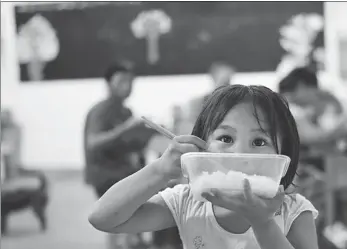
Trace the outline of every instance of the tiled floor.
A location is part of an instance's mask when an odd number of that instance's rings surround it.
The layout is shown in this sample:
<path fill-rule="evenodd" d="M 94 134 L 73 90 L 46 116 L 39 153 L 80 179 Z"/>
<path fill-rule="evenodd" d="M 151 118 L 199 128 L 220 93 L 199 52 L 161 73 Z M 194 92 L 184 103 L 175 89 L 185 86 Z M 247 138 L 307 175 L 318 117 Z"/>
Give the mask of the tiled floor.
<path fill-rule="evenodd" d="M 91 188 L 84 184 L 81 171 L 80 173 L 74 172 L 62 174 L 49 174 L 50 183 L 49 190 L 51 194 L 47 212 L 48 220 L 48 229 L 45 233 L 40 233 L 38 221 L 29 208 L 17 213 L 13 213 L 9 219 L 9 228 L 8 235 L 1 238 L 1 248 L 4 249 L 95 249 L 102 249 L 106 248 L 106 235 L 93 229 L 89 224 L 87 218 L 88 213 L 92 205 L 96 198 Z"/>

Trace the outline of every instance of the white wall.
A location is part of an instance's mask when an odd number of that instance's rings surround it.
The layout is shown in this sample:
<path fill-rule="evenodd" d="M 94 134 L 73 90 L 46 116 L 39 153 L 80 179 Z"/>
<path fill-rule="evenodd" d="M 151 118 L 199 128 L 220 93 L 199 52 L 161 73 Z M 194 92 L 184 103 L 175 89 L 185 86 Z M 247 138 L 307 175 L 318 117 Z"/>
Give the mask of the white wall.
<path fill-rule="evenodd" d="M 52 81 L 52 82 L 19 84 L 18 67 L 15 60 L 16 56 L 14 38 L 15 34 L 14 27 L 13 4 L 1 2 L 1 19 L 2 31 L 5 35 L 4 46 L 1 51 L 5 63 L 1 69 L 1 106 L 12 108 L 16 118 L 23 128 L 22 162 L 28 167 L 37 168 L 83 168 L 82 131 L 85 115 L 90 107 L 105 96 L 105 91 L 102 79 Z M 192 97 L 200 95 L 209 90 L 210 79 L 205 75 L 190 75 L 188 76 L 153 77 L 139 77 L 135 82 L 134 91 L 128 103 L 136 115 L 146 115 L 162 123 L 171 123 L 171 109 L 174 104 L 183 104 Z M 234 83 L 247 84 L 262 84 L 274 89 L 276 85 L 275 75 L 271 72 L 259 73 L 237 74 Z M 334 89 L 341 92 L 340 88 L 334 80 Z"/>
<path fill-rule="evenodd" d="M 345 106 L 347 106 L 347 82 L 343 82 L 340 77 L 340 64 L 339 66 L 340 59 L 340 55 L 338 43 L 340 37 L 347 37 L 347 2 L 324 2 L 325 28 L 325 41 L 327 74 L 321 78 L 324 81 L 322 87 L 332 92 L 342 101 Z"/>
<path fill-rule="evenodd" d="M 330 2 L 325 4 L 325 15 L 327 20 L 325 24 L 326 31 L 325 32 L 325 41 L 327 53 L 327 61 L 328 71 L 332 73 L 334 76 L 338 76 L 340 68 L 339 63 L 339 57 L 340 55 L 338 51 L 338 41 L 339 36 L 347 37 L 347 2 Z"/>

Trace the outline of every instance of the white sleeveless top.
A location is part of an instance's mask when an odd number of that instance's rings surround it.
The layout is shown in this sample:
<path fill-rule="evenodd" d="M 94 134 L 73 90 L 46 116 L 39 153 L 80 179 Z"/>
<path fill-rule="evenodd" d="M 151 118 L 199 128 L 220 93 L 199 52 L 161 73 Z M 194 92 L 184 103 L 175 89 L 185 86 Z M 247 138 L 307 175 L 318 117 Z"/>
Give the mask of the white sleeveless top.
<path fill-rule="evenodd" d="M 184 249 L 261 249 L 258 244 L 251 228 L 242 234 L 233 234 L 223 229 L 217 222 L 213 212 L 212 205 L 210 202 L 201 202 L 194 200 L 188 184 L 180 184 L 172 188 L 168 188 L 159 193 L 165 201 L 175 220 L 179 230 Z M 280 212 L 275 217 L 275 221 L 286 236 L 294 220 L 304 211 L 311 211 L 315 219 L 318 215 L 318 212 L 311 203 L 303 195 L 296 194 L 291 196 L 286 196 Z"/>

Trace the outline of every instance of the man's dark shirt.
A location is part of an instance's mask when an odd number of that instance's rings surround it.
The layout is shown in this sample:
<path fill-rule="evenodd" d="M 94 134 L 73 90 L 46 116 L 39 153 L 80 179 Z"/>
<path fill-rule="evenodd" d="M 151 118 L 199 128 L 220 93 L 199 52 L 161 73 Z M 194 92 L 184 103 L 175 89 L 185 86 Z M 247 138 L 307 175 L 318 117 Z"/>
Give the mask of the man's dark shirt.
<path fill-rule="evenodd" d="M 84 135 L 84 144 L 86 168 L 85 172 L 86 182 L 98 188 L 104 186 L 105 184 L 109 186 L 137 171 L 141 167 L 144 162 L 142 152 L 149 138 L 145 133 L 143 137 L 141 134 L 133 134 L 138 130 L 144 128 L 143 126 L 134 127 L 131 131 L 126 132 L 112 142 L 105 144 L 94 149 L 88 149 L 86 145 L 86 138 L 89 133 L 97 133 L 111 130 L 115 127 L 120 125 L 132 116 L 132 112 L 121 103 L 110 99 L 107 99 L 97 104 L 88 112 L 85 124 Z"/>

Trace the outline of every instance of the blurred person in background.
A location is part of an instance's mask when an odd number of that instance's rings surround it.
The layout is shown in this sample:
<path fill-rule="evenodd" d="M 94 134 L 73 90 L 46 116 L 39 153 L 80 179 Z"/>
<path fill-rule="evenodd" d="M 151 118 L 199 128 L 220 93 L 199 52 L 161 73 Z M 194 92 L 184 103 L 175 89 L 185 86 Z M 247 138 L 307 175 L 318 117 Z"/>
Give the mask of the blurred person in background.
<path fill-rule="evenodd" d="M 15 177 L 18 173 L 20 162 L 21 138 L 21 130 L 19 125 L 14 121 L 12 113 L 10 110 L 5 109 L 1 111 L 1 143 L 2 173 L 5 173 L 1 175 L 3 180 L 8 178 L 9 179 Z"/>
<path fill-rule="evenodd" d="M 211 92 L 219 87 L 231 84 L 232 79 L 236 72 L 235 68 L 228 64 L 224 62 L 215 62 L 210 66 L 209 71 L 208 71 L 213 83 L 212 89 L 209 93 L 192 100 L 190 104 L 189 118 L 193 120 L 193 124 L 197 118 L 198 112 L 199 114 L 201 110 L 204 102 L 207 98 Z"/>
<path fill-rule="evenodd" d="M 310 151 L 311 147 L 336 147 L 336 142 L 340 139 L 347 136 L 347 115 L 341 104 L 335 96 L 328 92 L 319 89 L 318 80 L 316 74 L 312 71 L 306 68 L 296 68 L 280 81 L 279 86 L 279 92 L 286 97 L 290 105 L 291 110 L 297 122 L 302 146 L 302 160 L 313 165 L 322 170 L 323 168 L 323 163 L 321 155 L 312 155 Z"/>
<path fill-rule="evenodd" d="M 337 142 L 344 138 L 347 139 L 347 116 L 343 107 L 336 97 L 329 92 L 321 90 L 319 87 L 317 76 L 312 70 L 303 67 L 297 68 L 292 71 L 279 82 L 279 92 L 287 98 L 292 113 L 296 121 L 301 142 L 300 155 L 300 162 L 299 173 L 296 181 L 296 185 L 305 197 L 312 201 L 321 213 L 320 217 L 317 221 L 317 228 L 320 248 L 329 249 L 334 249 L 338 248 L 323 236 L 324 222 L 324 198 L 325 184 L 324 170 L 325 156 L 335 150 L 338 150 Z M 308 181 L 310 183 L 307 187 Z"/>
<path fill-rule="evenodd" d="M 186 105 L 181 107 L 180 114 L 177 115 L 180 116 L 180 122 L 176 122 L 176 127 L 175 128 L 177 135 L 186 134 L 190 134 L 192 130 L 194 124 L 198 116 L 202 109 L 203 103 L 212 92 L 219 87 L 231 84 L 231 83 L 236 71 L 234 67 L 224 62 L 214 62 L 210 67 L 208 71 L 210 77 L 212 81 L 212 86 L 210 91 L 202 96 L 200 96 L 189 101 Z"/>
<path fill-rule="evenodd" d="M 130 64 L 124 63 L 116 63 L 107 69 L 104 76 L 107 85 L 108 95 L 106 99 L 101 101 L 91 108 L 87 115 L 85 124 L 84 135 L 84 144 L 86 165 L 85 172 L 86 182 L 91 185 L 94 189 L 99 199 L 112 185 L 135 172 L 145 165 L 144 153 L 143 152 L 149 139 L 154 133 L 154 131 L 144 126 L 140 119 L 133 116 L 131 110 L 124 106 L 124 102 L 130 95 L 132 91 L 134 76 L 133 68 Z M 109 248 L 141 248 L 145 242 L 140 235 L 111 235 L 109 243 Z"/>
<path fill-rule="evenodd" d="M 39 221 L 43 231 L 47 228 L 46 208 L 49 198 L 48 199 L 47 180 L 44 174 L 39 170 L 29 170 L 22 166 L 20 153 L 21 147 L 21 128 L 13 118 L 12 112 L 9 110 L 2 110 L 1 113 L 1 230 L 2 234 L 6 234 L 8 231 L 9 214 L 15 213 L 24 209 L 28 208 L 32 209 Z"/>
<path fill-rule="evenodd" d="M 221 86 L 229 85 L 236 71 L 234 67 L 224 62 L 213 62 L 209 69 L 209 73 L 214 83 L 214 89 L 215 89 Z"/>

